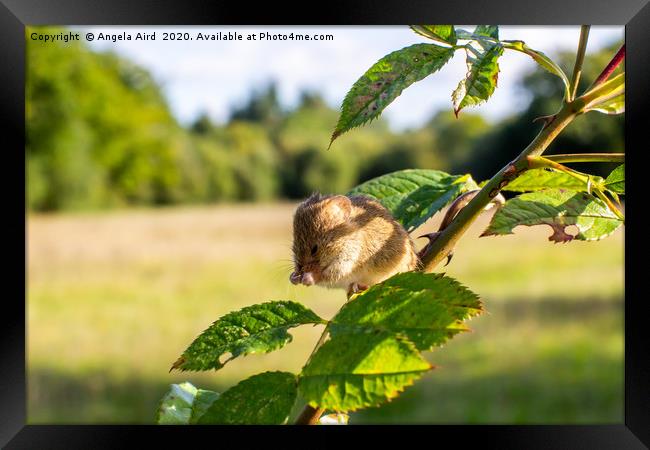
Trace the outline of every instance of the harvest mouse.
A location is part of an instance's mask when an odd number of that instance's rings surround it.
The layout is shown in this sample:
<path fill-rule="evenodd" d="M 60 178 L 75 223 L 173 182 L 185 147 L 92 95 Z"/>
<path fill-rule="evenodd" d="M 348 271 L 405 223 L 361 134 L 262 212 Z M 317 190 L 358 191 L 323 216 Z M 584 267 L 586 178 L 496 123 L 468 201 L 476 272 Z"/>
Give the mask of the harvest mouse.
<path fill-rule="evenodd" d="M 406 230 L 392 216 L 390 212 L 377 201 L 363 196 L 326 195 L 314 194 L 298 206 L 294 216 L 293 227 L 293 256 L 295 271 L 289 276 L 292 284 L 319 285 L 331 288 L 347 288 L 348 295 L 365 289 L 388 278 L 397 273 L 411 271 L 418 267 L 419 259 L 413 242 Z"/>

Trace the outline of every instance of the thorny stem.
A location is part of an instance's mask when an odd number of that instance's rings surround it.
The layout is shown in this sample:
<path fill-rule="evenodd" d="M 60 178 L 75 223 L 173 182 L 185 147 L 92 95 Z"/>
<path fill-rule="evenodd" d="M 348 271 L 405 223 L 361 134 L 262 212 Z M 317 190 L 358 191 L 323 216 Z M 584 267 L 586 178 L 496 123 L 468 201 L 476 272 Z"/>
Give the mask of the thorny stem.
<path fill-rule="evenodd" d="M 579 80 L 581 75 L 584 58 L 590 29 L 590 25 L 582 25 L 581 27 L 580 36 L 572 78 L 570 86 L 570 97 L 568 100 L 569 102 L 574 100 L 576 96 Z"/>
<path fill-rule="evenodd" d="M 609 77 L 625 58 L 625 43 L 618 51 L 612 59 L 590 87 L 588 90 L 590 90 L 594 87 L 606 81 Z"/>
<path fill-rule="evenodd" d="M 458 241 L 489 202 L 499 194 L 500 190 L 523 171 L 528 169 L 527 156 L 540 156 L 558 134 L 581 112 L 582 104 L 579 100 L 569 103 L 565 103 L 553 119 L 544 126 L 537 136 L 521 153 L 518 157 L 503 168 L 494 176 L 489 181 L 469 203 L 466 207 L 462 209 L 446 229 L 442 231 L 436 240 L 432 242 L 427 252 L 422 256 L 423 272 L 432 272 L 436 267 L 453 249 Z"/>

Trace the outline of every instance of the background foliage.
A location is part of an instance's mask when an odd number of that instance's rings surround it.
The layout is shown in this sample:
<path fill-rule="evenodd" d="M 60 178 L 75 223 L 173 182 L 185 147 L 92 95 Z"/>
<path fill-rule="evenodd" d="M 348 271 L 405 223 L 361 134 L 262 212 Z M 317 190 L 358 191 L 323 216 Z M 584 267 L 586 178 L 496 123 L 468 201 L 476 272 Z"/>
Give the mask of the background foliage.
<path fill-rule="evenodd" d="M 562 81 L 531 64 L 531 73 L 520 82 L 520 96 L 514 99 L 513 109 L 524 110 L 494 125 L 476 113 L 464 109 L 456 119 L 451 109 L 438 112 L 423 127 L 393 133 L 381 119 L 340 137 L 329 151 L 324 151 L 339 113 L 324 102 L 318 92 L 304 92 L 297 107 L 285 111 L 279 104 L 276 88 L 272 81 L 252 92 L 247 103 L 233 108 L 226 124 L 215 124 L 204 114 L 186 128 L 174 119 L 158 84 L 146 70 L 115 54 L 91 52 L 83 42 L 63 44 L 28 40 L 27 109 L 27 164 L 29 209 L 40 211 L 93 209 L 132 205 L 157 205 L 303 198 L 313 191 L 344 192 L 366 180 L 393 171 L 412 167 L 433 168 L 451 173 L 471 173 L 479 181 L 496 172 L 513 154 L 513 149 L 522 149 L 539 128 L 532 120 L 557 109 L 563 92 Z M 547 152 L 617 151 L 623 148 L 623 118 L 590 113 L 569 127 Z M 582 82 L 592 81 L 620 44 L 616 44 L 586 58 Z M 601 164 L 575 168 L 605 176 L 615 167 Z M 565 67 L 571 67 L 573 54 L 565 54 L 559 59 Z"/>

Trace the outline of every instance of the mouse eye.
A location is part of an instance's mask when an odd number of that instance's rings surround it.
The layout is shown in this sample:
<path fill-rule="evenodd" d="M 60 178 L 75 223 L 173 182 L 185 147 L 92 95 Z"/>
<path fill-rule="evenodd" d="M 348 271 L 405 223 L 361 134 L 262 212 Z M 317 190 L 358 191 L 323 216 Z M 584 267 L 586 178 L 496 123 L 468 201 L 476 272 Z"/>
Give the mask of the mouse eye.
<path fill-rule="evenodd" d="M 313 257 L 316 253 L 318 249 L 318 247 L 319 246 L 315 245 L 311 248 L 311 254 Z"/>

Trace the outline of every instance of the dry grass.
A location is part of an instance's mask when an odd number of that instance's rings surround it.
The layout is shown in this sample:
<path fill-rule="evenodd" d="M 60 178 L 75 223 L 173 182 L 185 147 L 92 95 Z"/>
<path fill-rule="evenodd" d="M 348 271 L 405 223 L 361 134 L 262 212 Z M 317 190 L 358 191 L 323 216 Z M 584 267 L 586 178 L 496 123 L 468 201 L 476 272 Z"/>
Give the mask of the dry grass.
<path fill-rule="evenodd" d="M 292 286 L 289 282 L 291 217 L 295 204 L 280 204 L 182 208 L 89 214 L 35 215 L 28 216 L 28 349 L 30 421 L 150 421 L 153 413 L 152 398 L 158 398 L 163 385 L 188 378 L 199 384 L 223 387 L 264 369 L 299 371 L 321 329 L 308 327 L 295 330 L 295 342 L 279 352 L 238 359 L 216 374 L 167 374 L 170 364 L 193 338 L 216 318 L 232 310 L 265 300 L 290 299 L 304 303 L 326 318 L 332 316 L 344 300 L 344 292 Z M 545 241 L 551 231 L 546 227 L 516 229 L 517 235 L 477 239 L 491 213 L 487 213 L 464 237 L 447 272 L 482 296 L 491 314 L 471 321 L 477 332 L 457 338 L 437 355 L 449 367 L 460 368 L 460 375 L 432 375 L 432 382 L 454 383 L 518 369 L 561 356 L 564 349 L 576 357 L 564 365 L 573 368 L 586 347 L 594 358 L 612 360 L 607 396 L 618 389 L 618 377 L 611 374 L 622 361 L 621 303 L 623 292 L 623 231 L 598 243 L 576 242 L 555 245 Z M 142 391 L 150 385 L 147 399 L 125 395 L 122 405 L 106 386 Z M 83 393 L 68 413 L 62 413 L 70 390 Z M 598 417 L 610 417 L 619 411 L 620 402 L 614 398 Z M 421 416 L 401 413 L 401 417 L 423 420 L 432 416 L 415 407 L 408 407 Z M 432 392 L 427 381 L 414 391 L 425 397 Z M 595 316 L 583 313 L 601 304 L 610 305 Z M 490 417 L 510 419 L 506 408 Z M 460 409 L 455 417 L 473 418 L 468 411 Z M 539 383 L 553 383 L 551 370 Z M 437 225 L 437 218 L 423 228 L 423 233 Z M 576 304 L 569 311 L 551 305 Z M 602 345 L 596 350 L 588 343 L 600 340 Z M 404 406 L 414 401 L 405 394 Z M 585 396 L 596 395 L 587 389 Z"/>

